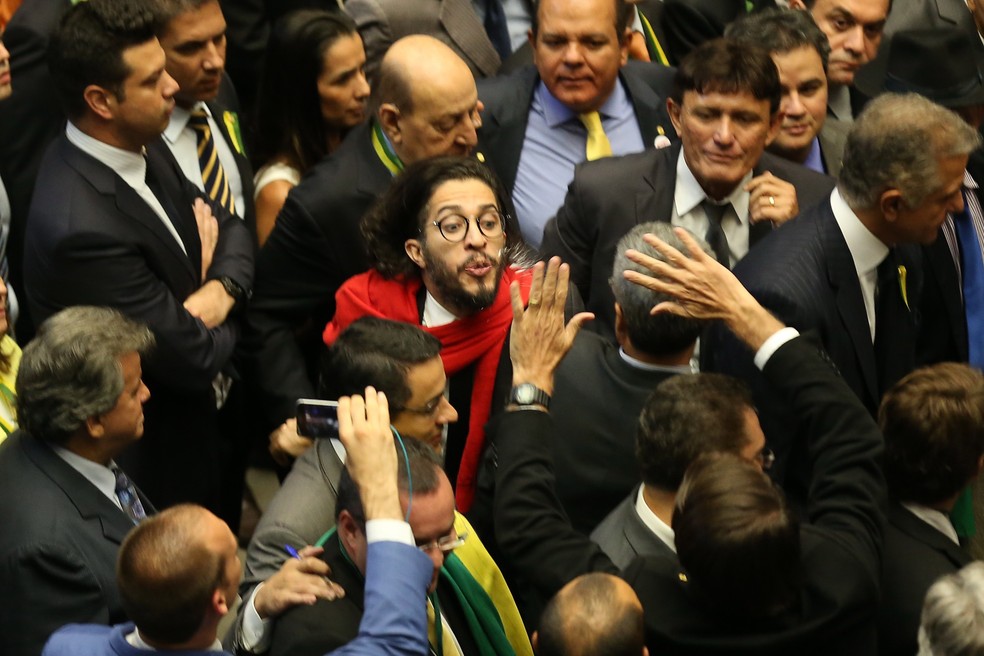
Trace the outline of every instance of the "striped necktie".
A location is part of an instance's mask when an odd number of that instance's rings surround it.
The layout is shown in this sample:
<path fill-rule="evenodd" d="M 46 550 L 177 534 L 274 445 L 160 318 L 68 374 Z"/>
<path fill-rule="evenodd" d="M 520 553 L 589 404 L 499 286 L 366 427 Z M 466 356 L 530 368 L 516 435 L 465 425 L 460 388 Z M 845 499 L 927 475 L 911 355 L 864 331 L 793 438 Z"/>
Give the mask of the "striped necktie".
<path fill-rule="evenodd" d="M 231 214 L 235 214 L 235 203 L 225 171 L 218 157 L 218 153 L 207 116 L 204 110 L 200 108 L 192 112 L 188 124 L 195 132 L 197 139 L 197 152 L 205 191 L 208 196 Z"/>
<path fill-rule="evenodd" d="M 113 472 L 116 480 L 115 491 L 123 510 L 132 521 L 136 524 L 146 517 L 145 509 L 144 509 L 134 486 L 130 480 L 120 468 L 113 468 Z"/>
<path fill-rule="evenodd" d="M 610 142 L 603 128 L 600 116 L 597 111 L 591 111 L 579 115 L 578 117 L 587 130 L 586 157 L 587 161 L 592 161 L 613 155 Z"/>

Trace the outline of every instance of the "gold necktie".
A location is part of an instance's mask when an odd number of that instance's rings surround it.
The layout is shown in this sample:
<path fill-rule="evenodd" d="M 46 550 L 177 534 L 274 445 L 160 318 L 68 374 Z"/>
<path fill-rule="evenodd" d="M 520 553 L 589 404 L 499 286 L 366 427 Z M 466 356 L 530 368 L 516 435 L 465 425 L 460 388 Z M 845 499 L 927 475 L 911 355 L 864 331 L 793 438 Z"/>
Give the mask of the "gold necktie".
<path fill-rule="evenodd" d="M 206 194 L 224 208 L 231 214 L 235 214 L 235 204 L 231 189 L 223 167 L 219 159 L 212 131 L 205 111 L 200 108 L 192 112 L 188 125 L 196 134 L 199 161 L 202 174 L 203 183 Z"/>
<path fill-rule="evenodd" d="M 591 111 L 579 115 L 579 119 L 585 127 L 588 133 L 586 145 L 586 160 L 591 161 L 610 156 L 612 155 L 611 145 L 607 136 L 604 131 L 598 111 Z"/>
<path fill-rule="evenodd" d="M 433 604 L 430 598 L 428 598 L 427 605 L 428 631 L 428 639 L 430 644 L 435 647 L 435 651 L 443 656 L 462 656 L 457 648 L 454 640 L 446 629 L 447 628 L 442 626 L 441 635 L 441 648 L 436 648 L 437 641 L 436 630 L 439 621 Z"/>

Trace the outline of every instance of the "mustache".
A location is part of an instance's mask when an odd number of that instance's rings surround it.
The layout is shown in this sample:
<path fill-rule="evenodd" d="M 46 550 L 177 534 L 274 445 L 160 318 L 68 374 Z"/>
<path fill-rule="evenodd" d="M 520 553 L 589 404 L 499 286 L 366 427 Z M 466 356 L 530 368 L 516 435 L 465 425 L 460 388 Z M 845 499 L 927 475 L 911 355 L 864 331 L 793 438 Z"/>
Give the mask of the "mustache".
<path fill-rule="evenodd" d="M 491 266 L 494 268 L 498 268 L 501 261 L 501 250 L 498 255 L 474 255 L 468 258 L 459 268 L 459 272 L 464 270 L 472 266 Z"/>

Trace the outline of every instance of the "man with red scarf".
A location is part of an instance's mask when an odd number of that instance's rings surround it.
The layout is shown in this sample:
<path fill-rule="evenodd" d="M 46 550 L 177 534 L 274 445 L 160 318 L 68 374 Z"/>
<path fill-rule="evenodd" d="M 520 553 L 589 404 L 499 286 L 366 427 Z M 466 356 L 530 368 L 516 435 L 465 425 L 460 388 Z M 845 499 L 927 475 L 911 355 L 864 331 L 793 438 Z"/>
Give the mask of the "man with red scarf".
<path fill-rule="evenodd" d="M 495 397 L 505 399 L 497 390 L 508 389 L 510 371 L 499 372 L 503 348 L 513 318 L 508 287 L 512 280 L 519 280 L 524 304 L 528 297 L 530 272 L 510 267 L 524 247 L 514 220 L 505 210 L 509 197 L 490 169 L 472 158 L 447 157 L 421 161 L 407 168 L 362 222 L 373 269 L 348 280 L 336 293 L 336 314 L 324 331 L 324 343 L 329 344 L 354 320 L 367 315 L 418 324 L 442 342 L 441 356 L 448 376 L 451 400 L 462 416 L 458 424 L 449 426 L 445 450 L 445 468 L 455 485 L 457 508 L 466 513 L 474 496 L 476 472 L 484 443 L 484 429 Z M 406 408 L 402 410 L 425 413 L 429 408 Z"/>

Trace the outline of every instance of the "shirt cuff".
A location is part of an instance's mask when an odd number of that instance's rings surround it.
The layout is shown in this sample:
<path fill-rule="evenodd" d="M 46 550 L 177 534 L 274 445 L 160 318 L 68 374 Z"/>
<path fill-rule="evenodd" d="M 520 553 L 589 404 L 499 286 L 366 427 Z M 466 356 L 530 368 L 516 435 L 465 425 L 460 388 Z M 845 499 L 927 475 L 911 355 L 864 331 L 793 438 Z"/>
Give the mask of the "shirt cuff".
<path fill-rule="evenodd" d="M 767 363 L 778 349 L 786 343 L 799 336 L 799 332 L 795 328 L 789 327 L 784 327 L 769 337 L 758 350 L 754 357 L 754 364 L 759 370 L 763 370 Z"/>
<path fill-rule="evenodd" d="M 366 533 L 367 543 L 380 542 L 387 541 L 392 542 L 396 542 L 413 546 L 416 544 L 410 525 L 406 522 L 402 520 L 386 519 L 371 519 L 366 522 Z"/>
<path fill-rule="evenodd" d="M 239 642 L 242 649 L 251 653 L 261 653 L 268 650 L 271 637 L 269 629 L 270 623 L 270 618 L 264 619 L 260 618 L 255 608 L 254 601 L 257 593 L 265 583 L 260 583 L 249 596 L 243 616 Z"/>

